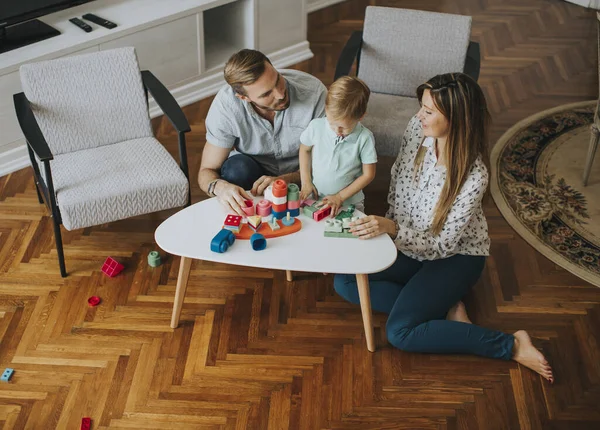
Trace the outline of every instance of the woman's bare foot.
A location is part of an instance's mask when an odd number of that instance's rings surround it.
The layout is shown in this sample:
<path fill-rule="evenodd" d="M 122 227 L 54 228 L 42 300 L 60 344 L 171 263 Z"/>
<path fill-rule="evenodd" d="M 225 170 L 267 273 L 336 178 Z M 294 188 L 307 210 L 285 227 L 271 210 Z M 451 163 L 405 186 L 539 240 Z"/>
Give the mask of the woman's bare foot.
<path fill-rule="evenodd" d="M 467 314 L 466 309 L 463 302 L 459 300 L 448 312 L 446 318 L 448 320 L 461 322 L 465 323 L 472 324 L 472 323 Z"/>
<path fill-rule="evenodd" d="M 541 352 L 533 345 L 527 332 L 523 330 L 520 330 L 514 333 L 515 341 L 514 339 L 513 354 L 512 359 L 525 366 L 533 370 L 552 383 L 554 380 L 551 367 Z"/>

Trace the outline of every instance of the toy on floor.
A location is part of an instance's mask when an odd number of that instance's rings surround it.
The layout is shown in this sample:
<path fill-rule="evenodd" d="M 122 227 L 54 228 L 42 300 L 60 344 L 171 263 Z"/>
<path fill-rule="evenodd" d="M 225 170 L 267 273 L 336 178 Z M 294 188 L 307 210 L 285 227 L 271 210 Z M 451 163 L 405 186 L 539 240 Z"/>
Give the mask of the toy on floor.
<path fill-rule="evenodd" d="M 124 265 L 121 264 L 112 258 L 111 257 L 107 257 L 102 267 L 102 272 L 106 274 L 106 275 L 110 277 L 114 277 L 120 273 L 124 268 Z"/>
<path fill-rule="evenodd" d="M 251 246 L 253 250 L 258 251 L 263 250 L 266 248 L 267 244 L 265 237 L 261 234 L 259 233 L 255 233 L 251 236 L 250 240 Z"/>
<path fill-rule="evenodd" d="M 90 307 L 94 307 L 100 304 L 101 300 L 100 297 L 96 296 L 92 296 L 88 298 L 88 303 Z"/>
<path fill-rule="evenodd" d="M 161 259 L 160 255 L 158 251 L 151 251 L 148 255 L 147 259 L 148 261 L 148 265 L 152 267 L 157 267 L 161 265 Z"/>
<path fill-rule="evenodd" d="M 346 217 L 342 219 L 326 219 L 325 222 L 324 237 L 346 238 L 359 238 L 350 232 L 350 224 L 358 219 L 358 217 Z"/>
<path fill-rule="evenodd" d="M 10 368 L 6 368 L 1 377 L 0 380 L 4 382 L 9 382 L 14 372 L 14 369 Z"/>
<path fill-rule="evenodd" d="M 210 246 L 211 251 L 219 253 L 223 253 L 227 251 L 230 246 L 235 242 L 235 238 L 234 234 L 230 231 L 223 228 L 211 241 Z"/>
<path fill-rule="evenodd" d="M 80 430 L 90 430 L 91 428 L 91 418 L 89 417 L 84 417 L 83 419 L 82 417 L 82 422 L 80 428 Z"/>

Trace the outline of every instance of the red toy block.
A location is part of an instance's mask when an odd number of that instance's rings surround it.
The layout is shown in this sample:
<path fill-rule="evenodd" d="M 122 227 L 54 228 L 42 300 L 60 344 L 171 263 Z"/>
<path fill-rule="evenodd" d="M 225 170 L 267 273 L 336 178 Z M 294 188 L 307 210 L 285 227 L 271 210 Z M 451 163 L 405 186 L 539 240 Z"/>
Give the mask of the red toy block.
<path fill-rule="evenodd" d="M 88 298 L 88 302 L 89 306 L 94 307 L 98 305 L 101 301 L 100 297 L 96 296 L 90 296 L 92 297 Z"/>
<path fill-rule="evenodd" d="M 240 226 L 242 219 L 242 217 L 237 215 L 228 215 L 225 220 L 224 223 L 225 226 L 229 226 L 236 227 Z"/>
<path fill-rule="evenodd" d="M 82 421 L 81 425 L 80 430 L 90 430 L 91 428 L 91 418 L 89 417 L 85 417 L 81 419 L 83 420 Z"/>
<path fill-rule="evenodd" d="M 318 222 L 331 214 L 331 207 L 327 206 L 313 213 L 313 219 Z"/>
<path fill-rule="evenodd" d="M 108 256 L 102 267 L 102 271 L 109 277 L 113 277 L 119 274 L 124 268 L 124 266 L 112 258 Z"/>

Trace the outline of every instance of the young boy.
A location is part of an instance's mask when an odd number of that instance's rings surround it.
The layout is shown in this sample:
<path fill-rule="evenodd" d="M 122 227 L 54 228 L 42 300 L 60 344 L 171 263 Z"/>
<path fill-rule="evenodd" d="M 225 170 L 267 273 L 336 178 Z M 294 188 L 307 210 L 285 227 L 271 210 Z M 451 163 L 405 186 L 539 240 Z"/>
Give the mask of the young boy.
<path fill-rule="evenodd" d="M 313 198 L 322 200 L 332 208 L 332 216 L 336 215 L 343 205 L 354 204 L 359 211 L 364 212 L 364 195 L 362 191 L 375 177 L 377 157 L 372 132 L 359 123 L 365 115 L 370 93 L 368 86 L 358 78 L 345 76 L 335 81 L 329 88 L 325 106 L 326 117 L 312 120 L 306 130 L 301 134 L 299 155 L 301 179 L 301 201 L 313 194 Z"/>

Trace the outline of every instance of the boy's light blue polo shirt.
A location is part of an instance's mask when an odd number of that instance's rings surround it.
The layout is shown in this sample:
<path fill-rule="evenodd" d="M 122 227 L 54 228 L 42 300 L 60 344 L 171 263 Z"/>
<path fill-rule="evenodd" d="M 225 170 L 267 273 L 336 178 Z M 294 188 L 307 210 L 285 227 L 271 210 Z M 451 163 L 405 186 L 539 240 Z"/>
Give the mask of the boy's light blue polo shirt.
<path fill-rule="evenodd" d="M 307 146 L 312 146 L 312 172 L 313 182 L 319 193 L 319 198 L 338 193 L 357 179 L 363 173 L 362 164 L 372 164 L 377 162 L 374 137 L 371 131 L 359 123 L 350 134 L 338 143 L 338 138 L 336 134 L 330 127 L 326 118 L 319 118 L 311 121 L 308 127 L 300 136 L 300 142 Z M 355 204 L 365 199 L 362 190 L 346 200 L 344 204 Z"/>

